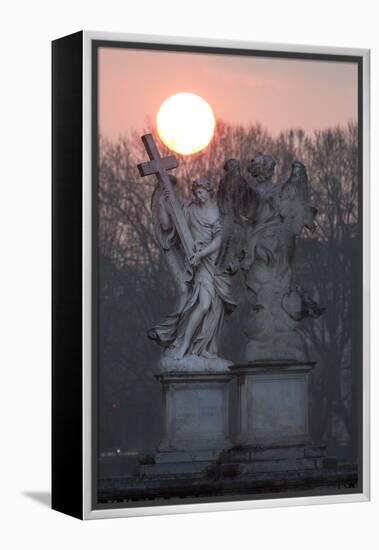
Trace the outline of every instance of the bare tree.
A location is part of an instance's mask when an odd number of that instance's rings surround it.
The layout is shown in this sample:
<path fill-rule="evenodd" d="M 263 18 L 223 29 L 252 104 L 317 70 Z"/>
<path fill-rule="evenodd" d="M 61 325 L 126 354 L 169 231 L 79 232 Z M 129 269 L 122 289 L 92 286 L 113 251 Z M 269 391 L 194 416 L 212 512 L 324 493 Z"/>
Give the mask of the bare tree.
<path fill-rule="evenodd" d="M 175 173 L 182 198 L 188 197 L 192 180 L 199 175 L 207 176 L 217 184 L 223 174 L 223 165 L 228 158 L 239 158 L 245 178 L 250 178 L 245 168 L 258 151 L 269 152 L 278 160 L 277 177 L 280 182 L 287 179 L 292 161 L 297 158 L 306 165 L 310 181 L 313 205 L 318 209 L 318 232 L 314 235 L 305 235 L 299 244 L 298 263 L 299 284 L 317 289 L 319 302 L 328 309 L 318 323 L 308 323 L 305 328 L 319 361 L 319 374 L 315 376 L 312 392 L 318 419 L 314 428 L 317 438 L 331 443 L 333 436 L 333 419 L 336 415 L 342 419 L 352 445 L 356 449 L 357 398 L 353 373 L 358 372 L 359 346 L 358 329 L 353 322 L 359 308 L 359 273 L 356 268 L 360 242 L 358 207 L 358 135 L 356 125 L 322 131 L 307 137 L 301 129 L 289 130 L 274 139 L 259 125 L 249 127 L 232 126 L 220 121 L 215 137 L 205 150 L 195 155 L 185 156 L 178 155 L 179 167 Z M 101 400 L 104 422 L 100 441 L 103 448 L 135 441 L 136 446 L 144 444 L 139 435 L 142 431 L 152 447 L 156 444 L 159 434 L 159 415 L 160 389 L 153 376 L 159 350 L 147 341 L 145 332 L 166 313 L 165 308 L 174 300 L 174 286 L 167 285 L 170 275 L 154 241 L 150 210 L 150 199 L 155 185 L 154 178 L 140 178 L 135 165 L 145 159 L 145 152 L 138 133 L 114 143 L 101 138 L 100 144 L 98 202 L 99 238 L 99 307 Z M 237 360 L 244 343 L 241 318 L 244 314 L 243 299 L 225 328 L 224 346 L 227 356 Z M 137 425 L 134 411 L 139 408 Z M 162 154 L 170 153 L 162 145 Z M 238 274 L 234 285 L 239 288 Z"/>

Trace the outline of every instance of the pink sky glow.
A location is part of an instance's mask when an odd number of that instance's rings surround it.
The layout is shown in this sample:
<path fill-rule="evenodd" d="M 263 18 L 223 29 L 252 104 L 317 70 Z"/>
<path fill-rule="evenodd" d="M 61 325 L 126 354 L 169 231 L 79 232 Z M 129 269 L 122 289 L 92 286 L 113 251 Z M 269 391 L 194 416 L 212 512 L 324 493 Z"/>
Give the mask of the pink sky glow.
<path fill-rule="evenodd" d="M 275 136 L 282 130 L 301 127 L 307 134 L 314 130 L 348 123 L 357 120 L 358 101 L 357 96 L 357 65 L 352 63 L 281 59 L 196 53 L 153 51 L 108 47 L 99 49 L 99 129 L 102 136 L 114 140 L 135 130 L 139 132 L 150 130 L 147 120 L 155 121 L 156 114 L 162 102 L 172 94 L 185 91 L 200 95 L 208 102 L 214 111 L 216 118 L 234 124 L 248 125 L 259 123 Z"/>

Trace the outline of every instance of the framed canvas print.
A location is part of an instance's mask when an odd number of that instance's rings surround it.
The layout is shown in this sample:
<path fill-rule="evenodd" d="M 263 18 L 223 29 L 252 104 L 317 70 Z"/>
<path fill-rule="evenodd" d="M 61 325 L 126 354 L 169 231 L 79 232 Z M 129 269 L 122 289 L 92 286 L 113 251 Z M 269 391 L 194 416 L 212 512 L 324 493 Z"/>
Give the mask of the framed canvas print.
<path fill-rule="evenodd" d="M 365 50 L 81 32 L 53 41 L 53 468 L 52 472 L 53 508 L 82 519 L 331 502 L 363 501 L 369 499 L 369 261 L 368 257 L 369 197 L 369 50 Z"/>

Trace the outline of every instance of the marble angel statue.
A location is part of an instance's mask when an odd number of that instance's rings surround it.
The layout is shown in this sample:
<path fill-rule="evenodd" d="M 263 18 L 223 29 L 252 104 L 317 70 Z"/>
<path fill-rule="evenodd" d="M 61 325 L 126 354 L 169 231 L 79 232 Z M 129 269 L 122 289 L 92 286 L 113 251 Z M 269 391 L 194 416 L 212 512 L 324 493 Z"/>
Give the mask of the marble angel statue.
<path fill-rule="evenodd" d="M 218 368 L 225 361 L 218 356 L 219 342 L 225 316 L 231 313 L 237 305 L 232 297 L 230 273 L 216 265 L 223 243 L 223 226 L 222 217 L 211 182 L 205 178 L 198 178 L 192 182 L 192 199 L 181 206 L 187 226 L 193 240 L 193 251 L 189 257 L 185 253 L 170 211 L 169 195 L 158 185 L 152 199 L 152 215 L 156 238 L 164 254 L 178 287 L 179 299 L 175 310 L 162 321 L 148 331 L 148 337 L 165 349 L 161 364 L 171 366 L 185 362 L 184 368 L 190 369 L 200 365 L 204 368 Z M 175 179 L 171 178 L 171 183 L 175 184 Z"/>
<path fill-rule="evenodd" d="M 318 211 L 309 204 L 308 178 L 305 167 L 300 161 L 293 162 L 290 177 L 284 184 L 273 182 L 272 178 L 275 168 L 275 160 L 269 155 L 260 154 L 251 162 L 250 171 L 256 181 L 256 189 L 259 201 L 255 225 L 249 237 L 247 254 L 244 261 L 245 281 L 249 301 L 251 305 L 249 318 L 246 324 L 245 332 L 249 340 L 246 351 L 246 360 L 251 361 L 263 361 L 292 360 L 303 361 L 307 359 L 304 339 L 298 323 L 305 317 L 318 317 L 323 311 L 304 289 L 295 283 L 294 264 L 297 240 L 304 228 L 312 232 L 316 229 L 315 220 Z"/>

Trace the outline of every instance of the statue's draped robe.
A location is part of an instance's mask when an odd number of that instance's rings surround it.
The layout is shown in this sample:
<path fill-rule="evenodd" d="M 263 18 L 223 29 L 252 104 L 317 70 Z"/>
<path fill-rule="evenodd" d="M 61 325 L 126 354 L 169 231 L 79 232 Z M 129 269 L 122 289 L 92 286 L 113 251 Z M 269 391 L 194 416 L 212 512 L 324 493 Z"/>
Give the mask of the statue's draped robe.
<path fill-rule="evenodd" d="M 231 293 L 231 284 L 230 277 L 227 273 L 218 271 L 215 264 L 219 251 L 216 250 L 209 255 L 203 258 L 198 267 L 194 271 L 193 279 L 189 282 L 190 290 L 188 297 L 183 307 L 169 316 L 160 324 L 153 329 L 157 342 L 164 347 L 180 346 L 183 340 L 186 328 L 192 312 L 199 306 L 199 298 L 200 288 L 204 288 L 210 297 L 210 306 L 196 328 L 188 349 L 187 354 L 201 355 L 204 351 L 213 354 L 217 354 L 218 348 L 218 342 L 225 314 L 231 313 L 236 306 Z M 201 248 L 205 247 L 217 236 L 223 231 L 220 217 L 215 220 L 209 221 L 204 210 L 192 201 L 183 209 L 194 240 Z"/>

